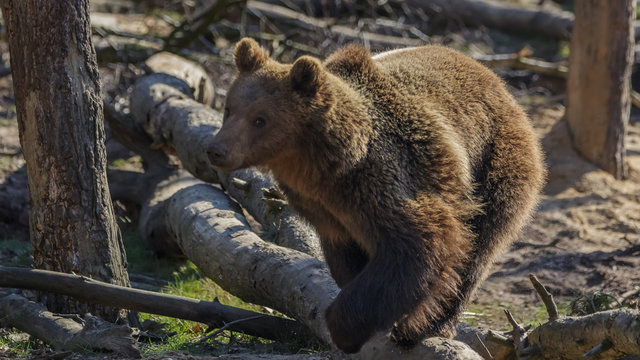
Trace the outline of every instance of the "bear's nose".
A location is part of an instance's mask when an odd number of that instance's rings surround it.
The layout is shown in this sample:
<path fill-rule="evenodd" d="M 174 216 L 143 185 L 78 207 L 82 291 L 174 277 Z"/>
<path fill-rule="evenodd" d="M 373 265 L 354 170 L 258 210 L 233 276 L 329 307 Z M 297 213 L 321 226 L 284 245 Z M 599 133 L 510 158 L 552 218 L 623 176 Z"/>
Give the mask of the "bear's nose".
<path fill-rule="evenodd" d="M 208 147 L 207 152 L 207 154 L 211 162 L 212 161 L 213 163 L 213 161 L 225 158 L 227 154 L 227 149 L 224 149 L 217 144 L 212 144 Z"/>

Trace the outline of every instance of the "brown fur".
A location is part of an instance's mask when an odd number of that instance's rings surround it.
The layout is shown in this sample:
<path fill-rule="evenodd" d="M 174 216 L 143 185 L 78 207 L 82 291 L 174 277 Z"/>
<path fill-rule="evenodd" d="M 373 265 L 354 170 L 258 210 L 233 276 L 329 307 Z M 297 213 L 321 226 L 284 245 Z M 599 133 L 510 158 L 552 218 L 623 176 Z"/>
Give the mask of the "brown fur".
<path fill-rule="evenodd" d="M 544 176 L 541 152 L 527 118 L 500 81 L 491 71 L 459 53 L 436 45 L 414 48 L 373 59 L 365 49 L 354 45 L 338 51 L 323 63 L 305 55 L 289 66 L 270 60 L 253 39 L 243 39 L 236 47 L 235 56 L 239 73 L 228 94 L 226 121 L 208 150 L 212 164 L 227 170 L 256 165 L 270 169 L 293 207 L 318 230 L 328 265 L 342 291 L 326 311 L 326 321 L 335 345 L 347 352 L 355 352 L 377 331 L 393 328 L 392 336 L 400 345 L 411 346 L 429 335 L 453 335 L 457 319 L 498 252 L 510 243 L 534 209 Z"/>

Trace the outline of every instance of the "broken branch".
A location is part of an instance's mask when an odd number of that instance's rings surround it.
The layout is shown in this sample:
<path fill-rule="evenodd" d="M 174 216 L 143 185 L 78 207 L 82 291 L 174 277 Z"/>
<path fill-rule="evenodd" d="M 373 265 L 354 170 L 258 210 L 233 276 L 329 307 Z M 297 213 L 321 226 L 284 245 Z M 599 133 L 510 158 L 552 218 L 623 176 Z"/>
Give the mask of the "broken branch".
<path fill-rule="evenodd" d="M 304 336 L 309 334 L 304 327 L 295 321 L 257 313 L 251 311 L 223 305 L 218 302 L 212 302 L 124 287 L 102 282 L 81 276 L 50 271 L 0 266 L 0 286 L 5 287 L 28 289 L 67 295 L 85 301 L 115 307 L 196 321 L 208 324 L 213 327 L 221 327 L 233 321 L 259 315 L 265 315 L 250 322 L 239 322 L 230 327 L 232 330 L 268 339 L 285 340 L 289 341 L 297 336 Z"/>
<path fill-rule="evenodd" d="M 557 307 L 553 298 L 553 296 L 540 282 L 534 274 L 529 274 L 530 281 L 531 281 L 536 291 L 540 297 L 544 304 L 549 316 L 549 321 L 554 321 L 559 318 L 558 311 Z"/>

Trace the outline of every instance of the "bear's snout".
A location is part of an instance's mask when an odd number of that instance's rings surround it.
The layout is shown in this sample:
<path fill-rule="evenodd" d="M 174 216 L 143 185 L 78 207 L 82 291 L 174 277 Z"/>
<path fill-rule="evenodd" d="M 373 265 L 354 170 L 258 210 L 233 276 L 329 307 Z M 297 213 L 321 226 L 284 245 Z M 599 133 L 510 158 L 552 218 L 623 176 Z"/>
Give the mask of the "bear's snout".
<path fill-rule="evenodd" d="M 227 157 L 228 149 L 220 144 L 213 141 L 208 147 L 206 151 L 210 162 L 215 166 L 219 166 L 223 165 L 224 161 Z"/>
<path fill-rule="evenodd" d="M 227 153 L 227 149 L 223 149 L 222 147 L 217 144 L 211 144 L 207 150 L 208 157 L 211 159 L 216 159 L 223 158 L 225 157 Z"/>

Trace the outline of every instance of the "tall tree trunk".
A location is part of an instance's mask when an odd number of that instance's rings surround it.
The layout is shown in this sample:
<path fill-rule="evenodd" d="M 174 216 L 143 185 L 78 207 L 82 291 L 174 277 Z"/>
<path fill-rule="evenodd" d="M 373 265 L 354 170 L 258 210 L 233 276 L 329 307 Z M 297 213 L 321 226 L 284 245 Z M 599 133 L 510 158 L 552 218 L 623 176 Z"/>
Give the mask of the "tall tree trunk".
<path fill-rule="evenodd" d="M 582 0 L 575 2 L 575 18 L 571 43 L 568 87 L 567 118 L 573 137 L 574 145 L 585 158 L 609 172 L 619 179 L 627 176 L 625 136 L 630 113 L 630 77 L 633 60 L 634 30 L 633 26 L 636 13 L 636 0 L 603 1 L 599 0 Z"/>
<path fill-rule="evenodd" d="M 7 28 L 21 145 L 26 161 L 31 204 L 30 217 L 30 236 L 34 251 L 34 264 L 36 268 L 76 273 L 120 285 L 129 285 L 122 239 L 115 219 L 106 177 L 105 132 L 96 57 L 90 35 L 89 0 L 5 0 L 0 3 Z M 62 312 L 97 313 L 111 320 L 117 318 L 118 310 L 91 308 L 84 304 L 74 303 L 58 296 L 45 296 L 45 302 L 52 311 Z"/>

